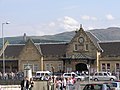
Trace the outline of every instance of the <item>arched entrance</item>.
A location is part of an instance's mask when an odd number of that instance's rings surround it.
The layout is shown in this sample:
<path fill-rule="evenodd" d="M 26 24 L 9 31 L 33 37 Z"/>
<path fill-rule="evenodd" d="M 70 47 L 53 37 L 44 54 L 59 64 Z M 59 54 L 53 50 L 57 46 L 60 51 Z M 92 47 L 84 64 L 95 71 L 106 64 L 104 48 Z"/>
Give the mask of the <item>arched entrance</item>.
<path fill-rule="evenodd" d="M 87 66 L 87 65 L 83 63 L 80 63 L 76 64 L 75 68 L 76 66 L 76 71 L 80 71 L 80 72 L 84 71 L 88 71 Z"/>

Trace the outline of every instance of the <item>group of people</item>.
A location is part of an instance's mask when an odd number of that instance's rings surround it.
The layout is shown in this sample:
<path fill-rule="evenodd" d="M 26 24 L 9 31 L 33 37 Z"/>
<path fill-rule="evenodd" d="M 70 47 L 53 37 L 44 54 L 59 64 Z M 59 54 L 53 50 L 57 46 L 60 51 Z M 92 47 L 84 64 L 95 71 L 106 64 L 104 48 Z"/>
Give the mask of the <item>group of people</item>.
<path fill-rule="evenodd" d="M 56 79 L 55 83 L 56 85 L 56 89 L 59 90 L 74 90 L 75 86 L 74 88 L 75 81 L 76 82 L 75 78 L 71 77 L 67 78 L 62 78 Z"/>
<path fill-rule="evenodd" d="M 32 90 L 32 89 L 34 85 L 34 82 L 31 77 L 29 81 L 29 78 L 26 76 L 21 82 L 21 90 Z"/>
<path fill-rule="evenodd" d="M 19 80 L 23 79 L 23 75 L 24 77 L 23 72 L 15 72 L 17 73 L 13 72 L 6 72 L 4 73 L 0 72 L 0 79 L 8 80 L 9 79 L 19 79 Z"/>
<path fill-rule="evenodd" d="M 0 79 L 6 79 L 4 80 L 10 79 L 14 79 L 15 77 L 15 73 L 11 72 L 7 73 L 1 73 L 0 71 Z"/>

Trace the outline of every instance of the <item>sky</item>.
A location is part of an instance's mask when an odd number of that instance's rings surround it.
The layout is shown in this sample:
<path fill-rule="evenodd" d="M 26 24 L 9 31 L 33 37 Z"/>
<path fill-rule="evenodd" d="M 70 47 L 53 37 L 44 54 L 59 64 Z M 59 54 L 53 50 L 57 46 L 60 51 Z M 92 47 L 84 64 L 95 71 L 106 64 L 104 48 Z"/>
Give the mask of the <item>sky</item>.
<path fill-rule="evenodd" d="M 2 35 L 1 36 L 2 30 L 2 23 L 9 22 L 11 23 L 9 24 L 4 24 L 3 27 L 4 37 L 23 36 L 23 35 L 25 32 L 27 36 L 37 36 L 48 35 L 52 35 L 68 31 L 75 31 L 75 30 L 80 28 L 80 24 L 82 24 L 84 30 L 99 29 L 101 29 L 111 27 L 120 27 L 120 11 L 119 13 L 120 5 L 120 0 L 0 0 L 0 38 Z"/>

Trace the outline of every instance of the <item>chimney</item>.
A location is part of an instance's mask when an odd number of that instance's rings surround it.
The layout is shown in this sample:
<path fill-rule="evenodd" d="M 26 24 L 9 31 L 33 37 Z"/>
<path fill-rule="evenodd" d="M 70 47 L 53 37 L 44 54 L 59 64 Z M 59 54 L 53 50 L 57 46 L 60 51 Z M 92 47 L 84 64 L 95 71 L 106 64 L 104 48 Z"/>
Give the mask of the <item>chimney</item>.
<path fill-rule="evenodd" d="M 26 34 L 27 33 L 24 33 L 23 40 L 25 43 L 27 39 Z"/>

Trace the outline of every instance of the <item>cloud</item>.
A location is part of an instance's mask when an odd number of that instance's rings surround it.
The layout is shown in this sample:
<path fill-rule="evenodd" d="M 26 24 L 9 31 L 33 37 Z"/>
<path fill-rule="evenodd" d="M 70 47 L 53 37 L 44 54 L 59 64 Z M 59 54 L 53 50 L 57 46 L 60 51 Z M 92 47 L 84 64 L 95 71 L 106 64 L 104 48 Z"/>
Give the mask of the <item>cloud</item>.
<path fill-rule="evenodd" d="M 10 35 L 15 36 L 23 35 L 25 32 L 27 35 L 28 36 L 37 36 L 48 35 L 52 35 L 68 31 L 74 31 L 80 27 L 79 22 L 73 18 L 68 16 L 64 16 L 64 17 L 56 19 L 56 20 L 49 22 L 45 23 L 41 23 L 29 24 L 30 23 L 22 24 L 12 24 L 8 25 L 5 29 L 6 29 L 5 36 L 12 36 Z M 12 31 L 13 31 L 14 29 L 14 32 L 9 32 Z"/>
<path fill-rule="evenodd" d="M 95 17 L 91 17 L 91 21 L 92 20 L 96 21 L 98 19 Z"/>
<path fill-rule="evenodd" d="M 45 24 L 37 25 L 36 27 L 36 31 L 35 29 L 37 36 L 38 34 L 41 35 L 48 35 L 46 34 L 51 35 L 61 33 L 67 31 L 72 31 L 77 29 L 78 27 L 79 29 L 79 22 L 72 18 L 68 16 L 64 16 L 66 17 L 56 19 L 55 21 L 49 22 Z"/>
<path fill-rule="evenodd" d="M 96 21 L 97 19 L 97 18 L 93 16 L 84 15 L 80 17 L 84 20 L 91 20 Z"/>
<path fill-rule="evenodd" d="M 115 19 L 111 14 L 107 14 L 109 15 L 106 15 L 107 20 L 114 20 Z"/>
<path fill-rule="evenodd" d="M 79 8 L 81 6 L 77 6 L 73 5 L 74 6 L 65 7 L 61 9 L 67 10 Z"/>
<path fill-rule="evenodd" d="M 81 17 L 83 20 L 90 20 L 90 16 L 85 15 Z"/>
<path fill-rule="evenodd" d="M 63 24 L 65 29 L 68 31 L 75 30 L 79 25 L 79 23 L 74 19 L 70 17 L 66 16 L 65 16 L 63 20 Z"/>
<path fill-rule="evenodd" d="M 50 22 L 48 26 L 50 27 L 54 27 L 55 25 L 54 21 L 53 23 L 52 21 L 51 24 Z"/>

